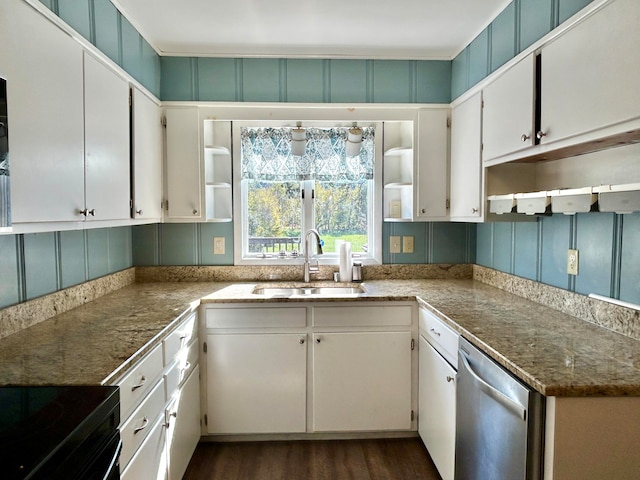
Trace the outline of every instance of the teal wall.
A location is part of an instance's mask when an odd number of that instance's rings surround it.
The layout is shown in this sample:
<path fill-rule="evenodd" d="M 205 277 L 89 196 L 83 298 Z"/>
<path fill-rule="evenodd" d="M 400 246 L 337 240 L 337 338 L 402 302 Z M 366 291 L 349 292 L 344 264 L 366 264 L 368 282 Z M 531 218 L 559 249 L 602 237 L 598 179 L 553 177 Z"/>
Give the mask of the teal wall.
<path fill-rule="evenodd" d="M 133 249 L 133 265 L 138 266 L 179 265 L 233 265 L 233 222 L 223 223 L 185 223 L 140 225 L 133 227 L 132 243 Z M 213 255 L 213 237 L 225 237 L 225 255 Z"/>
<path fill-rule="evenodd" d="M 133 264 L 137 266 L 178 265 L 233 265 L 233 223 L 190 223 L 188 224 L 165 224 L 145 225 L 133 227 Z M 383 263 L 390 264 L 457 263 L 474 263 L 476 250 L 475 225 L 450 223 L 393 223 L 383 223 Z M 414 254 L 389 254 L 389 235 L 414 236 Z M 223 236 L 225 240 L 226 250 L 225 255 L 213 255 L 213 238 Z"/>
<path fill-rule="evenodd" d="M 167 101 L 287 102 L 332 103 L 449 103 L 451 96 L 451 61 L 375 60 L 285 59 L 244 59 L 185 57 L 161 57 L 161 99 Z"/>
<path fill-rule="evenodd" d="M 586 213 L 573 216 L 556 215 L 538 218 L 536 222 L 507 222 L 479 224 L 477 228 L 477 242 L 476 263 L 481 265 L 585 295 L 595 293 L 634 303 L 640 303 L 640 213 L 620 215 L 609 213 Z M 570 248 L 579 250 L 579 276 L 567 275 L 567 252 Z"/>
<path fill-rule="evenodd" d="M 452 60 L 451 99 L 456 98 L 490 74 L 590 3 L 593 0 L 513 0 L 474 40 Z"/>
<path fill-rule="evenodd" d="M 137 31 L 109 0 L 39 0 L 48 8 L 142 84 L 158 98 L 160 94 L 160 57 L 150 45 Z"/>
<path fill-rule="evenodd" d="M 132 241 L 131 226 L 99 229 L 11 235 L 0 235 L 0 308 L 19 303 L 128 268 L 132 266 Z"/>

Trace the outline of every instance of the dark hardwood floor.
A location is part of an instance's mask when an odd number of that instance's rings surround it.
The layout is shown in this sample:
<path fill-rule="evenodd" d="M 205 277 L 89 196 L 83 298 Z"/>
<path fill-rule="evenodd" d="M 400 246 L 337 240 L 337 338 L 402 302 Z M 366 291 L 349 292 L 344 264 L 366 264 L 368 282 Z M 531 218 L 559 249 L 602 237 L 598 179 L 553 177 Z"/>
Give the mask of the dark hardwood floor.
<path fill-rule="evenodd" d="M 199 443 L 182 480 L 370 480 L 441 480 L 421 440 L 417 438 L 399 439 L 296 441 L 207 443 Z"/>

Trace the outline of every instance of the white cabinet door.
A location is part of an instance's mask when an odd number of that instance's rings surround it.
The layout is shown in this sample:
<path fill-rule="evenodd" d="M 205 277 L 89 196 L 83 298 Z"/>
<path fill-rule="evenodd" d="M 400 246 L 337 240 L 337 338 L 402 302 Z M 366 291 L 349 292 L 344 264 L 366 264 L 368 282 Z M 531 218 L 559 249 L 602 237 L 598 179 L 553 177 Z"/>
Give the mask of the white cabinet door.
<path fill-rule="evenodd" d="M 448 188 L 449 131 L 447 125 L 449 113 L 449 109 L 423 109 L 418 112 L 418 137 L 414 184 L 414 216 L 416 220 L 432 221 L 446 219 L 448 214 L 447 208 Z"/>
<path fill-rule="evenodd" d="M 129 87 L 126 81 L 93 57 L 85 53 L 84 60 L 85 142 L 85 171 L 87 220 L 113 220 L 128 219 L 130 215 L 131 186 L 130 181 L 130 136 Z"/>
<path fill-rule="evenodd" d="M 411 332 L 314 333 L 313 356 L 313 430 L 317 432 L 324 431 L 362 431 L 409 430 L 411 426 Z"/>
<path fill-rule="evenodd" d="M 135 87 L 133 87 L 133 182 L 134 186 L 133 193 L 133 219 L 160 221 L 162 213 L 161 207 L 162 197 L 162 128 L 160 118 L 161 114 L 160 107 L 151 99 Z"/>
<path fill-rule="evenodd" d="M 477 222 L 482 220 L 483 210 L 481 197 L 482 193 L 481 136 L 481 94 L 477 93 L 457 106 L 452 110 L 451 129 L 451 183 L 450 216 L 451 220 Z"/>
<path fill-rule="evenodd" d="M 169 203 L 167 215 L 168 220 L 196 221 L 203 218 L 202 197 L 202 185 L 200 153 L 199 117 L 198 108 L 167 108 L 165 112 L 166 120 L 166 168 L 167 176 L 166 180 L 167 192 L 166 198 Z"/>
<path fill-rule="evenodd" d="M 200 393 L 199 366 L 196 366 L 192 373 L 178 392 L 174 402 L 167 412 L 167 422 L 169 426 L 167 432 L 167 446 L 169 454 L 169 480 L 180 480 L 183 476 L 199 441 L 201 432 L 200 425 Z"/>
<path fill-rule="evenodd" d="M 8 108 L 11 119 L 11 186 L 13 223 L 84 220 L 78 212 L 84 208 L 83 52 L 82 46 L 23 1 L 2 1 L 2 16 L 6 18 L 4 32 L 6 57 L 1 59 L 3 73 L 7 76 Z"/>
<path fill-rule="evenodd" d="M 424 338 L 420 336 L 419 347 L 419 404 L 418 431 L 427 449 L 443 480 L 453 480 L 455 460 L 456 399 L 456 372 L 436 351 Z"/>
<path fill-rule="evenodd" d="M 489 160 L 530 147 L 534 144 L 535 134 L 534 130 L 535 80 L 535 55 L 531 54 L 512 67 L 483 90 L 482 135 L 483 148 L 482 153 L 484 161 Z"/>
<path fill-rule="evenodd" d="M 640 117 L 640 57 L 638 46 L 640 42 L 640 3 L 636 0 L 616 0 L 609 3 L 599 11 L 542 49 L 542 108 L 541 129 L 546 135 L 540 141 L 544 144 Z"/>
<path fill-rule="evenodd" d="M 307 356 L 306 335 L 290 334 L 209 334 L 207 339 L 206 363 L 207 367 L 207 398 L 208 434 L 283 433 L 306 432 L 306 382 Z"/>

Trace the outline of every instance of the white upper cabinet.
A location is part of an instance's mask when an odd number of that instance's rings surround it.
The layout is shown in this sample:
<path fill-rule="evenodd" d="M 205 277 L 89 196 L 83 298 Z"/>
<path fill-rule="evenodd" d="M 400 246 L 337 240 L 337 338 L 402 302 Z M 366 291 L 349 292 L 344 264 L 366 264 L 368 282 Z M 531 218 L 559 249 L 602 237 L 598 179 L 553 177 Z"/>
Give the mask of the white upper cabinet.
<path fill-rule="evenodd" d="M 533 146 L 535 137 L 535 121 L 534 117 L 535 95 L 535 55 L 531 54 L 513 66 L 483 90 L 483 111 L 482 115 L 483 123 L 482 135 L 483 147 L 483 160 L 490 160 Z"/>
<path fill-rule="evenodd" d="M 611 2 L 542 49 L 542 103 L 541 130 L 543 134 L 540 143 L 545 144 L 604 129 L 597 137 L 623 133 L 630 128 L 625 122 L 640 117 L 640 2 L 636 0 L 617 0 Z M 638 130 L 640 126 L 640 120 L 630 127 Z"/>
<path fill-rule="evenodd" d="M 409 121 L 384 121 L 383 146 L 384 151 L 383 170 L 384 203 L 383 214 L 385 221 L 420 221 L 443 220 L 447 219 L 448 169 L 448 122 L 449 108 L 420 109 L 417 114 L 417 122 Z"/>
<path fill-rule="evenodd" d="M 461 221 L 478 222 L 483 220 L 483 202 L 481 197 L 483 193 L 482 182 L 483 181 L 481 155 L 481 120 L 482 116 L 481 103 L 481 93 L 477 93 L 471 97 L 455 107 L 451 114 L 451 184 L 450 215 L 451 221 Z"/>
<path fill-rule="evenodd" d="M 197 107 L 177 107 L 165 109 L 166 125 L 166 198 L 168 205 L 165 218 L 169 221 L 198 221 L 203 219 L 202 196 L 202 179 L 200 155 L 199 113 Z"/>
<path fill-rule="evenodd" d="M 126 81 L 93 57 L 85 53 L 84 60 L 84 69 L 85 87 L 84 91 L 85 115 L 85 178 L 86 186 L 85 215 L 88 220 L 121 220 L 130 218 L 130 163 L 129 86 Z"/>
<path fill-rule="evenodd" d="M 434 221 L 448 219 L 448 189 L 449 133 L 448 122 L 450 109 L 421 109 L 418 113 L 418 147 L 415 168 L 414 216 L 415 220 Z"/>
<path fill-rule="evenodd" d="M 56 26 L 35 11 L 25 2 L 3 2 L 2 15 L 7 19 L 2 35 L 6 44 L 6 56 L 1 57 L 2 69 L 7 77 L 8 107 L 11 117 L 11 183 L 13 223 L 71 221 L 84 219 L 78 213 L 84 206 L 84 138 L 83 97 L 83 52 L 79 44 Z"/>
<path fill-rule="evenodd" d="M 161 205 L 162 199 L 162 132 L 160 107 L 150 98 L 136 88 L 133 88 L 133 174 L 133 218 L 140 220 L 159 221 L 162 215 Z"/>

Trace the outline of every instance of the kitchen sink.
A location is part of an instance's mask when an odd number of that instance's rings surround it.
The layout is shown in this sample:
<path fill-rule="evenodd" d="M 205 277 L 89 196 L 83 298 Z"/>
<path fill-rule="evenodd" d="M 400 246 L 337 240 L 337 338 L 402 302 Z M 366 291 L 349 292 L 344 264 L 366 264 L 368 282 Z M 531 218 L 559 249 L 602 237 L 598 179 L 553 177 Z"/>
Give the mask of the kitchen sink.
<path fill-rule="evenodd" d="M 348 286 L 328 286 L 310 287 L 306 286 L 296 287 L 269 287 L 261 286 L 255 288 L 252 293 L 257 295 L 270 296 L 292 297 L 293 296 L 333 296 L 358 295 L 366 292 L 364 288 L 359 286 L 352 287 Z"/>

